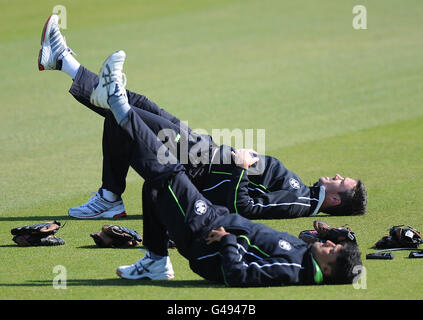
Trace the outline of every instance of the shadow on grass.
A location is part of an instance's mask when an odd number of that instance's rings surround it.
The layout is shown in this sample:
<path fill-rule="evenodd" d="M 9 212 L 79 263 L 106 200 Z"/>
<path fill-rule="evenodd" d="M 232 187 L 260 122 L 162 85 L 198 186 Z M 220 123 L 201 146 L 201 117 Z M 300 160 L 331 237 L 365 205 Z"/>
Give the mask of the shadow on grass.
<path fill-rule="evenodd" d="M 40 222 L 56 220 L 61 221 L 80 221 L 83 219 L 78 219 L 71 217 L 67 215 L 62 215 L 64 216 L 24 216 L 4 217 L 0 217 L 0 221 L 33 221 Z M 119 222 L 123 222 L 127 220 L 140 220 L 144 219 L 142 214 L 137 214 L 139 215 L 129 215 L 123 218 L 115 219 L 88 219 L 86 220 L 105 221 L 114 221 L 117 225 Z"/>
<path fill-rule="evenodd" d="M 94 244 L 92 245 L 87 245 L 76 247 L 79 249 L 86 249 L 105 250 L 115 249 L 118 250 L 125 250 L 142 249 L 146 250 L 146 248 L 145 247 L 141 245 L 133 247 L 118 248 L 104 247 L 100 247 Z M 0 245 L 0 248 L 19 248 L 21 249 L 38 247 L 36 246 L 20 246 L 16 244 L 9 244 L 5 245 Z M 37 246 L 40 247 L 53 247 L 51 246 Z"/>
<path fill-rule="evenodd" d="M 108 250 L 112 249 L 121 250 L 130 250 L 143 248 L 144 250 L 144 247 L 140 246 L 131 247 L 119 248 L 101 247 L 98 246 L 94 244 L 95 245 L 87 245 L 76 247 L 79 249 L 90 249 L 103 250 L 101 249 Z"/>
<path fill-rule="evenodd" d="M 173 280 L 169 281 L 163 280 L 158 280 L 152 281 L 147 279 L 137 280 L 128 280 L 117 278 L 111 279 L 69 279 L 65 282 L 67 287 L 86 286 L 95 286 L 99 287 L 116 286 L 157 286 L 166 288 L 210 288 L 214 287 L 217 288 L 224 287 L 224 285 L 211 282 L 204 280 Z M 52 280 L 29 280 L 23 283 L 0 283 L 0 287 L 48 287 L 53 286 Z"/>

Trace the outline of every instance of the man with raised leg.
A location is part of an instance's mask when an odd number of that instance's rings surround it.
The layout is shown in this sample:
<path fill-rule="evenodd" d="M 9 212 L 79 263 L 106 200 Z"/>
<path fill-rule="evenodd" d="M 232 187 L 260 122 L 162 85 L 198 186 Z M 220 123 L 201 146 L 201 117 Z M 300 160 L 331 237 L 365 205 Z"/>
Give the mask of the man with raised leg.
<path fill-rule="evenodd" d="M 251 219 L 278 218 L 288 218 L 317 215 L 318 211 L 336 215 L 365 214 L 367 200 L 365 188 L 361 181 L 336 175 L 332 178 L 322 177 L 313 187 L 306 186 L 296 174 L 284 167 L 280 161 L 272 157 L 259 155 L 260 161 L 253 167 L 260 167 L 260 174 L 251 175 L 249 170 L 237 166 L 229 172 L 225 171 L 226 166 L 219 162 L 223 156 L 231 157 L 232 148 L 225 146 L 217 146 L 210 136 L 197 134 L 179 120 L 142 95 L 126 90 L 129 103 L 156 135 L 164 129 L 168 129 L 175 134 L 170 141 L 177 139 L 175 144 L 177 149 L 181 141 L 187 141 L 189 146 L 184 155 L 188 160 L 192 157 L 191 146 L 196 145 L 195 151 L 201 150 L 203 158 L 199 164 L 183 163 L 192 182 L 213 203 L 223 205 L 234 211 Z M 117 218 L 127 216 L 121 196 L 126 186 L 126 177 L 130 163 L 132 145 L 111 114 L 96 96 L 91 96 L 92 91 L 100 81 L 102 85 L 110 81 L 109 75 L 113 70 L 104 70 L 104 78 L 99 77 L 80 65 L 73 56 L 58 28 L 56 15 L 52 15 L 48 20 L 42 34 L 42 45 L 38 62 L 40 70 L 62 70 L 74 79 L 70 92 L 76 99 L 105 118 L 103 136 L 103 167 L 102 186 L 94 196 L 85 204 L 69 209 L 69 215 L 78 218 Z M 171 151 L 181 161 L 181 153 Z M 143 194 L 150 189 L 144 184 Z M 122 63 L 122 57 L 116 57 L 118 63 Z M 244 156 L 250 156 L 244 152 Z"/>

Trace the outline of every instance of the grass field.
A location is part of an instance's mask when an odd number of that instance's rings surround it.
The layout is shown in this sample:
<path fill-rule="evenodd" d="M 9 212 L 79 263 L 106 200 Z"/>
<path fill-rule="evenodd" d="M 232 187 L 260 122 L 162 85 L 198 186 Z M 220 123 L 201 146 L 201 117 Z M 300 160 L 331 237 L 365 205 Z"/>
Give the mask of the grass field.
<path fill-rule="evenodd" d="M 394 261 L 364 260 L 364 255 L 372 251 L 371 246 L 395 224 L 408 224 L 423 230 L 423 114 L 422 101 L 423 3 L 418 0 L 383 0 L 340 1 L 220 0 L 109 1 L 0 1 L 0 125 L 0 299 L 222 299 L 251 299 L 268 300 L 291 299 L 423 299 L 422 259 L 407 259 L 408 252 L 397 252 Z M 98 249 L 88 234 L 97 231 L 107 220 L 83 221 L 68 218 L 67 209 L 88 201 L 90 192 L 98 190 L 101 180 L 101 147 L 102 119 L 78 103 L 67 93 L 72 81 L 62 72 L 39 72 L 36 64 L 42 26 L 56 4 L 65 5 L 67 12 L 67 29 L 62 31 L 81 64 L 96 72 L 110 52 L 123 48 L 127 54 L 125 69 L 128 88 L 144 94 L 195 128 L 266 129 L 266 154 L 280 158 L 286 166 L 299 174 L 304 182 L 312 183 L 320 176 L 331 176 L 336 173 L 363 179 L 369 192 L 368 215 L 361 217 L 319 217 L 331 225 L 349 224 L 357 234 L 367 273 L 365 289 L 354 289 L 353 285 L 333 286 L 260 288 L 237 289 L 211 283 L 191 272 L 186 261 L 174 250 L 170 254 L 177 277 L 169 282 L 134 282 L 121 280 L 114 274 L 117 266 L 134 262 L 143 255 L 139 250 Z M 52 219 L 67 223 L 58 234 L 66 240 L 66 245 L 58 247 L 20 248 L 11 241 L 10 228 Z M 129 216 L 118 223 L 142 231 L 141 192 L 142 180 L 130 170 L 127 189 L 123 196 Z M 292 220 L 269 220 L 265 224 L 296 234 L 312 226 L 312 217 Z M 354 30 L 352 9 L 357 3 L 367 7 L 367 30 Z M 53 288 L 54 268 L 63 265 L 68 273 L 66 290 Z"/>

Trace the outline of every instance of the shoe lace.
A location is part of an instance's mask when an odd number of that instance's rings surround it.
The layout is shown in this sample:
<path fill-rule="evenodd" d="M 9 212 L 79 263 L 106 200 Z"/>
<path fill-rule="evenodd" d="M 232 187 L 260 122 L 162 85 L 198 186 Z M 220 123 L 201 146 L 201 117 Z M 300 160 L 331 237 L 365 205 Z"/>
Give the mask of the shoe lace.
<path fill-rule="evenodd" d="M 112 75 L 112 79 L 114 79 L 118 85 L 116 86 L 117 90 L 116 90 L 115 94 L 119 95 L 126 94 L 126 90 L 125 88 L 127 80 L 126 75 L 126 74 L 122 72 L 120 78 L 116 75 Z"/>
<path fill-rule="evenodd" d="M 106 67 L 108 70 L 109 74 L 104 75 L 105 77 L 109 77 L 108 83 L 110 83 L 110 84 L 114 82 L 116 84 L 113 89 L 113 94 L 118 95 L 126 94 L 126 89 L 125 89 L 127 81 L 127 78 L 125 73 L 118 69 L 119 70 L 113 70 L 112 72 L 112 68 L 108 65 Z"/>
<path fill-rule="evenodd" d="M 141 273 L 144 271 L 150 272 L 150 270 L 148 268 L 154 261 L 151 260 L 146 263 L 146 259 L 145 258 L 149 258 L 147 254 L 145 254 L 147 255 L 143 258 L 142 258 L 135 263 L 135 266 L 138 272 Z"/>
<path fill-rule="evenodd" d="M 77 55 L 73 50 L 69 48 L 66 41 L 66 37 L 62 35 L 65 47 L 66 47 L 66 49 L 64 53 L 64 54 L 68 55 L 66 54 L 70 54 L 76 57 Z"/>
<path fill-rule="evenodd" d="M 95 192 L 90 192 L 89 197 L 90 197 L 90 201 L 94 198 L 95 194 L 96 196 L 98 192 L 94 191 Z"/>
<path fill-rule="evenodd" d="M 84 204 L 84 206 L 88 206 L 99 199 L 100 197 L 101 199 L 101 197 L 98 192 L 91 192 L 89 195 L 90 198 L 88 202 Z"/>

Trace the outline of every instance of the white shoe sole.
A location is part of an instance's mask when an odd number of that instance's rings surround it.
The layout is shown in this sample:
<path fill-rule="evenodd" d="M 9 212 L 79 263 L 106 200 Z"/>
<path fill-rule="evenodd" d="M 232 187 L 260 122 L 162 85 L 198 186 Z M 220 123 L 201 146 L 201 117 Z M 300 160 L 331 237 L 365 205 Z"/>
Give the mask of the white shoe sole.
<path fill-rule="evenodd" d="M 46 34 L 49 34 L 51 30 L 51 23 L 50 25 L 51 20 L 55 15 L 52 14 L 48 19 L 44 26 L 41 39 L 41 46 L 42 46 L 39 52 L 38 61 L 38 66 L 40 71 L 46 70 L 50 69 L 45 67 L 42 60 L 43 60 L 43 56 L 47 57 L 51 54 L 50 49 L 50 44 L 45 42 L 46 40 Z M 48 62 L 48 58 L 44 59 Z"/>
<path fill-rule="evenodd" d="M 170 280 L 174 278 L 174 274 L 160 274 L 144 273 L 141 275 L 134 276 L 130 276 L 124 275 L 123 271 L 119 269 L 122 268 L 127 268 L 132 266 L 120 266 L 116 271 L 116 273 L 120 278 L 130 280 L 142 280 L 140 279 L 149 280 Z"/>
<path fill-rule="evenodd" d="M 123 208 L 123 211 L 121 210 L 103 212 L 90 215 L 86 214 L 84 214 L 72 213 L 69 209 L 68 214 L 69 216 L 80 219 L 116 219 L 123 218 L 127 216 L 126 212 Z"/>

